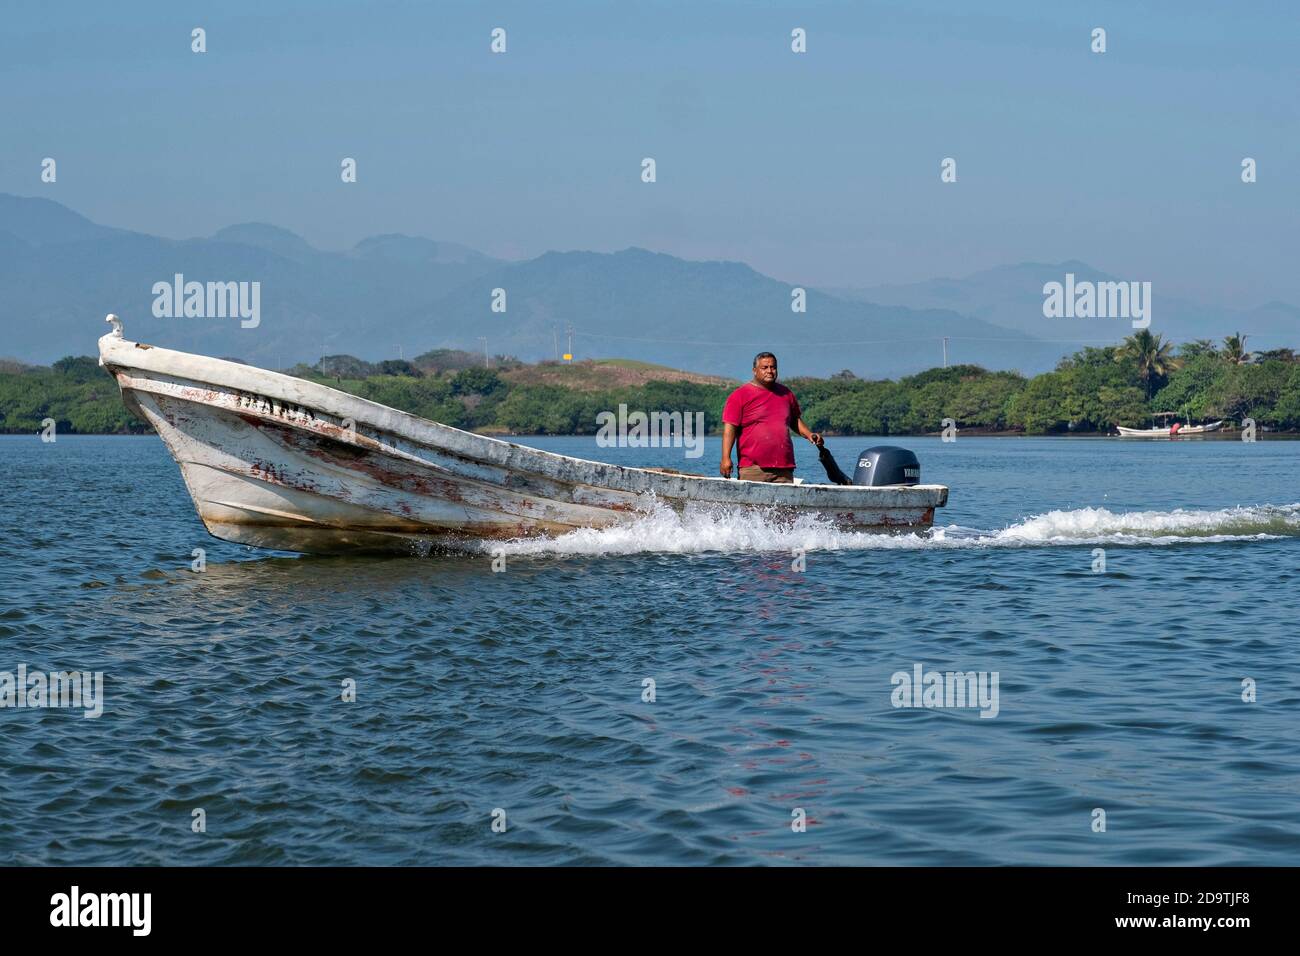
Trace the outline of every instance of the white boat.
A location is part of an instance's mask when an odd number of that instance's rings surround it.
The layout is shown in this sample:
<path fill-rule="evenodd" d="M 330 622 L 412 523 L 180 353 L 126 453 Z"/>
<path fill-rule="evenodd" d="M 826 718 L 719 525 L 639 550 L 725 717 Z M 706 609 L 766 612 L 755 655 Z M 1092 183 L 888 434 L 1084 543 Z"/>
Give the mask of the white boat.
<path fill-rule="evenodd" d="M 808 514 L 821 516 L 840 527 L 874 532 L 923 530 L 932 524 L 935 508 L 945 506 L 949 489 L 941 485 L 856 486 L 763 483 L 599 463 L 556 454 L 446 426 L 306 380 L 229 361 L 155 347 L 124 339 L 120 320 L 110 314 L 111 331 L 99 340 L 100 363 L 116 378 L 128 407 L 156 429 L 178 466 L 206 530 L 218 538 L 257 547 L 305 553 L 383 552 L 424 553 L 430 548 L 473 549 L 475 539 L 504 539 L 604 527 L 633 520 L 656 500 L 679 510 L 741 507 L 766 510 L 780 518 Z"/>
<path fill-rule="evenodd" d="M 1204 434 L 1214 432 L 1220 429 L 1224 422 L 1220 420 L 1202 425 L 1181 425 L 1175 433 L 1172 425 L 1145 429 L 1138 429 L 1116 426 L 1120 437 L 1127 437 L 1164 439 Z"/>

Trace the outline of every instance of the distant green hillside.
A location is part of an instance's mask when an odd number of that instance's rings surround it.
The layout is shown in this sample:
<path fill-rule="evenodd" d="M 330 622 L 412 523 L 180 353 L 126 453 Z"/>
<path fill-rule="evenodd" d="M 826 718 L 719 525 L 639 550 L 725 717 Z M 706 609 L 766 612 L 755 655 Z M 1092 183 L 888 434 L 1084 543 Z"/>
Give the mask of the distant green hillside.
<path fill-rule="evenodd" d="M 1178 348 L 1142 331 L 1118 347 L 1084 349 L 1060 361 L 1054 371 L 1030 378 L 969 365 L 936 368 L 896 380 L 862 380 L 845 371 L 830 378 L 794 378 L 786 382 L 797 394 L 810 427 L 835 434 L 917 434 L 937 431 L 948 418 L 960 428 L 1040 434 L 1109 431 L 1116 425 L 1144 425 L 1153 412 L 1172 411 L 1199 419 L 1221 418 L 1239 421 L 1247 417 L 1274 429 L 1300 429 L 1300 361 L 1290 348 L 1248 355 L 1235 335 L 1219 346 L 1202 339 Z M 486 369 L 475 354 L 445 350 L 404 360 L 369 363 L 351 356 L 329 356 L 313 366 L 297 365 L 291 373 L 427 418 L 465 429 L 514 434 L 594 434 L 597 414 L 625 404 L 630 410 L 704 412 L 707 429 L 717 431 L 723 403 L 736 382 L 626 359 L 529 365 L 498 355 Z M 59 433 L 134 433 L 148 430 L 125 411 L 117 387 L 92 357 L 69 357 L 46 369 L 0 358 L 0 432 L 36 434 L 47 417 L 56 420 Z"/>
<path fill-rule="evenodd" d="M 57 433 L 145 433 L 151 429 L 128 413 L 122 401 L 118 386 L 92 357 L 69 357 L 60 360 L 51 367 L 33 367 L 9 360 L 0 360 L 0 433 L 38 433 L 43 427 L 43 421 L 49 417 L 55 420 Z"/>

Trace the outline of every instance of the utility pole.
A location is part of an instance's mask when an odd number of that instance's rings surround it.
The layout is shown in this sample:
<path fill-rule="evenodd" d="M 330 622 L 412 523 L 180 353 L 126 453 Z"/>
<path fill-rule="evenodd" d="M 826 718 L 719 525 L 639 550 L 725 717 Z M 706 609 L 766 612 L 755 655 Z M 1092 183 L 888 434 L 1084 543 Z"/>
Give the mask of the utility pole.
<path fill-rule="evenodd" d="M 947 347 L 949 338 L 948 336 L 943 336 L 943 366 L 944 368 L 948 367 Z"/>
<path fill-rule="evenodd" d="M 486 337 L 479 337 L 479 341 L 482 343 L 484 358 L 484 365 L 485 369 L 489 368 L 489 364 L 487 346 L 487 341 Z"/>
<path fill-rule="evenodd" d="M 553 326 L 553 334 L 555 354 L 555 359 L 558 363 L 560 360 L 560 351 L 558 343 L 558 328 Z"/>
<path fill-rule="evenodd" d="M 573 358 L 572 339 L 574 330 L 571 325 L 566 325 L 567 342 L 568 344 L 567 350 L 564 356 L 564 360 L 571 362 Z"/>

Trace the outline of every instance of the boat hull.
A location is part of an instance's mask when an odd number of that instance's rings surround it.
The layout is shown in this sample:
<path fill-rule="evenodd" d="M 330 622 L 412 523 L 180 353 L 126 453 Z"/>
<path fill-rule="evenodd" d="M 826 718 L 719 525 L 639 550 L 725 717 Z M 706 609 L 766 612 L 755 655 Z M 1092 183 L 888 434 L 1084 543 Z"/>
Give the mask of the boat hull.
<path fill-rule="evenodd" d="M 180 467 L 187 488 L 206 529 L 217 538 L 262 548 L 308 553 L 422 553 L 432 549 L 481 550 L 485 541 L 564 533 L 625 523 L 657 506 L 691 510 L 758 509 L 777 521 L 813 514 L 844 528 L 876 532 L 921 530 L 933 524 L 934 509 L 947 503 L 947 487 L 931 485 L 868 488 L 827 485 L 779 485 L 622 467 L 563 456 L 445 426 L 311 382 L 235 363 L 147 346 L 110 334 L 100 340 L 101 363 L 114 375 L 129 406 L 153 426 Z"/>

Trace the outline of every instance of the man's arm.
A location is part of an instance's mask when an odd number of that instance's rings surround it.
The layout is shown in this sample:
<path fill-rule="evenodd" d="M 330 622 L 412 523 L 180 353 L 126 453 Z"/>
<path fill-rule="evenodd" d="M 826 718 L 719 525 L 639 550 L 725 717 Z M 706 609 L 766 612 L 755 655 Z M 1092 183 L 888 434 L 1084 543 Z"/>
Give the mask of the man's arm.
<path fill-rule="evenodd" d="M 732 467 L 731 452 L 738 438 L 738 427 L 730 423 L 724 423 L 724 427 L 722 439 L 722 450 L 719 470 L 722 476 L 728 478 L 732 478 Z"/>
<path fill-rule="evenodd" d="M 812 432 L 800 416 L 797 420 L 796 431 L 803 437 L 811 442 L 818 447 L 823 446 L 823 437 L 818 433 Z"/>

